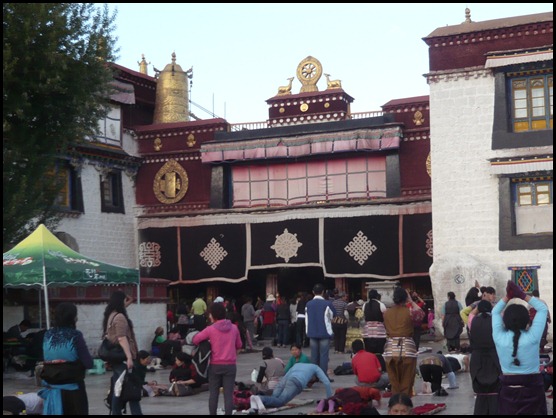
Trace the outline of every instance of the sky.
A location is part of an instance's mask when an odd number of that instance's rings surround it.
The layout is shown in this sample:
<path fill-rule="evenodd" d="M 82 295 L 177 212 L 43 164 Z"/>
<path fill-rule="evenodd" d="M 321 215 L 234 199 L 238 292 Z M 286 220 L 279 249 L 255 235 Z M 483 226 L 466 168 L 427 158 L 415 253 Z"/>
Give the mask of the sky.
<path fill-rule="evenodd" d="M 378 111 L 389 100 L 428 95 L 429 89 L 424 76 L 428 71 L 428 47 L 422 39 L 440 27 L 461 24 L 465 19 L 465 8 L 469 6 L 473 22 L 553 11 L 553 3 L 524 3 L 425 3 L 411 4 L 295 3 L 250 4 L 190 3 L 180 4 L 158 3 L 109 3 L 109 9 L 117 11 L 115 36 L 119 50 L 117 64 L 139 72 L 138 64 L 143 53 L 149 65 L 149 75 L 154 75 L 153 66 L 161 70 L 170 63 L 172 52 L 176 53 L 176 62 L 184 71 L 193 67 L 190 110 L 201 119 L 211 118 L 209 111 L 231 123 L 261 122 L 268 119 L 267 100 L 277 94 L 279 86 L 288 84 L 287 78 L 295 77 L 298 64 L 309 55 L 318 59 L 331 80 L 340 79 L 345 92 L 354 98 L 351 108 L 352 112 Z M 298 94 L 302 84 L 294 78 L 291 93 Z M 327 89 L 324 74 L 317 85 L 320 91 Z"/>

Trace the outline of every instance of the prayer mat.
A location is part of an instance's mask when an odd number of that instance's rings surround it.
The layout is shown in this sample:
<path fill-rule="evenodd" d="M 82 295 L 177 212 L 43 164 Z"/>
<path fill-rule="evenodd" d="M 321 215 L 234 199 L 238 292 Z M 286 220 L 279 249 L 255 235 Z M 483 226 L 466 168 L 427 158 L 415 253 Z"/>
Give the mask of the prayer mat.
<path fill-rule="evenodd" d="M 268 408 L 263 411 L 259 410 L 258 413 L 259 415 L 263 415 L 276 413 L 281 411 L 298 407 L 303 406 L 314 403 L 314 399 L 293 399 L 287 404 L 281 407 L 273 408 Z M 235 412 L 235 415 L 243 414 L 246 415 L 250 412 L 247 408 L 246 410 L 238 411 Z"/>
<path fill-rule="evenodd" d="M 417 406 L 413 408 L 413 414 L 416 415 L 430 415 L 435 414 L 446 409 L 446 404 L 444 403 L 432 404 L 434 403 L 427 403 L 420 406 Z"/>

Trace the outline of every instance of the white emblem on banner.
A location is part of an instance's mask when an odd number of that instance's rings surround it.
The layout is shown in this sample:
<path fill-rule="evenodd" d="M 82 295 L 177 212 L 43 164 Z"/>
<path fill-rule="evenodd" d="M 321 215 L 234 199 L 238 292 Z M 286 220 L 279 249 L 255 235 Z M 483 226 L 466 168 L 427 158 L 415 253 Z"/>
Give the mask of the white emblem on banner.
<path fill-rule="evenodd" d="M 228 253 L 213 237 L 200 254 L 204 261 L 214 270 L 215 270 L 228 254 Z"/>
<path fill-rule="evenodd" d="M 356 262 L 362 266 L 368 259 L 378 248 L 364 235 L 362 231 L 359 231 L 344 249 Z"/>
<path fill-rule="evenodd" d="M 271 247 L 275 252 L 277 258 L 281 257 L 288 263 L 290 258 L 296 257 L 298 248 L 304 245 L 297 240 L 297 234 L 292 234 L 288 232 L 288 229 L 284 229 L 284 231 L 281 235 L 277 235 L 275 242 Z"/>
<path fill-rule="evenodd" d="M 153 242 L 142 242 L 139 246 L 139 261 L 140 267 L 147 268 L 157 267 L 161 265 L 161 259 L 160 244 Z"/>

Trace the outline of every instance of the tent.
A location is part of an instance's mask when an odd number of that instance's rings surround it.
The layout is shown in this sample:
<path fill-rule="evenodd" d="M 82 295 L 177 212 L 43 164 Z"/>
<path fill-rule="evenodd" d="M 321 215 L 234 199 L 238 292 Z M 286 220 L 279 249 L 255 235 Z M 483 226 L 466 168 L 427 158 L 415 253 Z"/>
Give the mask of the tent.
<path fill-rule="evenodd" d="M 41 223 L 36 230 L 10 250 L 3 254 L 3 287 L 8 288 L 38 288 L 44 291 L 47 328 L 50 328 L 48 292 L 48 287 L 55 287 L 128 284 L 132 283 L 138 285 L 137 300 L 139 304 L 139 287 L 140 281 L 139 270 L 108 264 L 86 257 L 71 249 L 63 243 Z"/>

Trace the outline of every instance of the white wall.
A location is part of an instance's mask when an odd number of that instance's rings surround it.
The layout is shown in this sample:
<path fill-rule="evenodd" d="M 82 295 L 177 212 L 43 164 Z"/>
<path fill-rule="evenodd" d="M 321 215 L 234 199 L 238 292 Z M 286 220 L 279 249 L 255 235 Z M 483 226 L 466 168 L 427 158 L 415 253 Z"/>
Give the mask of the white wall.
<path fill-rule="evenodd" d="M 154 330 L 159 326 L 165 327 L 166 321 L 167 305 L 164 303 L 145 303 L 139 304 L 134 303 L 128 307 L 128 314 L 133 323 L 139 350 L 144 349 L 150 351 L 152 339 L 154 338 Z M 94 357 L 101 341 L 103 315 L 107 304 L 78 304 L 78 318 L 77 327 L 83 334 L 90 352 Z M 19 323 L 23 319 L 23 306 L 7 306 L 3 305 L 3 329 L 5 331 L 12 326 Z"/>
<path fill-rule="evenodd" d="M 434 297 L 439 308 L 445 299 L 447 291 L 454 291 L 458 300 L 462 302 L 469 288 L 473 286 L 474 278 L 478 278 L 481 285 L 494 286 L 499 295 L 505 293 L 505 282 L 511 278 L 508 266 L 525 265 L 541 265 L 538 274 L 541 298 L 547 302 L 552 315 L 553 295 L 553 250 L 498 251 L 499 227 L 498 178 L 491 173 L 489 159 L 502 154 L 491 149 L 494 108 L 494 79 L 489 70 L 477 70 L 463 73 L 455 73 L 429 77 L 430 95 L 433 236 L 434 240 L 434 263 L 448 259 L 453 261 L 452 274 L 446 274 L 445 264 L 441 270 L 438 265 L 431 267 L 431 277 Z M 461 276 L 462 265 L 466 264 L 467 256 L 471 256 L 478 265 L 483 265 L 487 269 L 471 269 Z M 526 154 L 529 150 L 524 148 L 512 151 Z M 465 279 L 461 284 L 454 281 L 456 277 Z M 479 274 L 469 274 L 470 270 Z"/>

